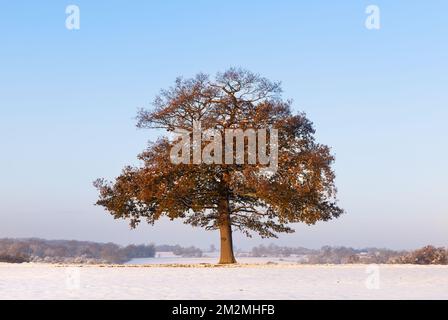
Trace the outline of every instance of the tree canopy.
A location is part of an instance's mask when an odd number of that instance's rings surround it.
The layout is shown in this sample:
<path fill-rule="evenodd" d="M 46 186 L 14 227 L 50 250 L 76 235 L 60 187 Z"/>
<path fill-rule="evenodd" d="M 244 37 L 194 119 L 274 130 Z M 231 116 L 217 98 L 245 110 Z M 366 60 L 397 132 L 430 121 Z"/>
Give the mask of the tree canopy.
<path fill-rule="evenodd" d="M 310 224 L 338 217 L 343 211 L 336 203 L 335 175 L 331 167 L 334 160 L 329 147 L 315 141 L 313 125 L 304 113 L 292 113 L 292 101 L 282 99 L 280 84 L 245 70 L 233 68 L 218 74 L 214 78 L 202 73 L 191 79 L 178 78 L 172 87 L 161 92 L 154 101 L 152 110 L 139 110 L 137 127 L 163 129 L 170 133 L 180 129 L 191 131 L 195 121 L 201 121 L 202 130 L 212 129 L 223 133 L 227 129 L 276 129 L 279 135 L 276 144 L 278 166 L 275 171 L 264 175 L 260 170 L 266 165 L 258 163 L 252 164 L 230 163 L 184 163 L 176 164 L 170 161 L 170 152 L 177 141 L 167 136 L 152 143 L 138 157 L 143 165 L 136 167 L 127 166 L 113 183 L 100 178 L 94 183 L 101 193 L 97 203 L 106 209 L 116 218 L 128 219 L 133 228 L 142 221 L 152 224 L 163 216 L 173 219 L 183 219 L 184 223 L 212 230 L 217 229 L 221 230 L 221 263 L 235 263 L 232 247 L 232 230 L 238 230 L 249 236 L 255 233 L 263 237 L 276 237 L 277 233 L 295 231 L 287 224 L 300 222 Z M 209 141 L 201 141 L 205 147 Z M 248 157 L 248 147 L 244 155 Z"/>

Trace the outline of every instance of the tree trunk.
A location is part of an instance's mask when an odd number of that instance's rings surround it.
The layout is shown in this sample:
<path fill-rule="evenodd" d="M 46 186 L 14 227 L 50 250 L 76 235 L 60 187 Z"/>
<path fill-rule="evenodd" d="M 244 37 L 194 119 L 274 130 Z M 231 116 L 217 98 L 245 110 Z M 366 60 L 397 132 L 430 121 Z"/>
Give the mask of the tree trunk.
<path fill-rule="evenodd" d="M 222 200 L 220 204 L 220 208 L 219 212 L 220 216 L 219 218 L 220 222 L 220 244 L 221 242 L 220 251 L 220 257 L 219 264 L 229 264 L 236 263 L 236 260 L 234 256 L 233 249 L 232 232 L 230 216 L 227 200 Z"/>

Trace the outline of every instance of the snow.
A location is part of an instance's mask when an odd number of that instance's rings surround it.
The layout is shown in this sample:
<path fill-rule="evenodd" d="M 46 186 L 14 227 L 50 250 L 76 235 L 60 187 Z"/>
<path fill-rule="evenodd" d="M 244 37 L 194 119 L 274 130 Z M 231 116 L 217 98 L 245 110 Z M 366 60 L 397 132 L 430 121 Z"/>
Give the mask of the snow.
<path fill-rule="evenodd" d="M 157 252 L 156 257 L 152 258 L 137 258 L 130 261 L 125 264 L 130 265 L 167 264 L 199 264 L 203 263 L 214 264 L 219 261 L 219 253 L 208 253 L 202 257 L 180 257 L 175 255 L 170 252 Z M 274 257 L 246 257 L 236 256 L 237 261 L 243 263 L 248 264 L 262 264 L 270 262 L 275 262 L 280 264 L 291 263 L 295 263 L 301 258 L 293 257 L 282 258 Z"/>
<path fill-rule="evenodd" d="M 46 264 L 0 264 L 0 299 L 448 299 L 448 266 L 382 265 L 320 265 L 276 264 L 241 264 L 234 266 L 221 266 L 206 264 L 139 265 L 105 266 L 62 266 Z"/>

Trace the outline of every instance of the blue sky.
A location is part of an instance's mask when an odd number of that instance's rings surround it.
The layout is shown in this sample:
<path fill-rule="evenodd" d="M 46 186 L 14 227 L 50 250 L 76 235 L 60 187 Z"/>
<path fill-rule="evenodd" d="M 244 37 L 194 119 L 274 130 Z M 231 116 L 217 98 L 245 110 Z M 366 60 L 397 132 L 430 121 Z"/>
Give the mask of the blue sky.
<path fill-rule="evenodd" d="M 171 85 L 177 76 L 191 77 L 198 72 L 215 73 L 231 66 L 240 66 L 283 83 L 284 97 L 293 99 L 296 110 L 305 111 L 315 125 L 319 141 L 331 146 L 336 158 L 335 166 L 340 203 L 347 213 L 340 219 L 310 227 L 298 225 L 295 234 L 265 241 L 236 236 L 236 246 L 245 248 L 262 243 L 316 247 L 326 244 L 356 246 L 383 246 L 395 248 L 413 248 L 427 244 L 448 245 L 447 163 L 448 71 L 448 3 L 444 1 L 412 2 L 406 1 L 248 1 L 243 3 L 235 1 L 111 1 L 16 1 L 0 4 L 0 237 L 31 237 L 79 239 L 124 243 L 181 243 L 207 247 L 218 242 L 218 234 L 164 221 L 154 227 L 142 226 L 132 232 L 125 222 L 115 221 L 100 208 L 92 206 L 98 196 L 91 182 L 98 177 L 114 178 L 126 164 L 136 164 L 136 155 L 159 133 L 135 129 L 135 116 L 137 108 L 148 107 L 158 91 Z M 364 27 L 365 9 L 370 3 L 380 7 L 381 30 L 369 30 Z M 69 31 L 65 27 L 65 7 L 74 3 L 80 7 L 81 29 Z"/>

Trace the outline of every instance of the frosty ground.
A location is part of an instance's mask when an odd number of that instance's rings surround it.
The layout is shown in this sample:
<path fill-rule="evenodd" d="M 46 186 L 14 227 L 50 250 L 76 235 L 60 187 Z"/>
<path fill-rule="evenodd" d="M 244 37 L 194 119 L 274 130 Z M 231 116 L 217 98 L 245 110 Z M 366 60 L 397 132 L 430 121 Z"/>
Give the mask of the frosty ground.
<path fill-rule="evenodd" d="M 234 266 L 218 266 L 210 264 L 135 265 L 115 266 L 63 266 L 43 264 L 0 264 L 0 299 L 443 299 L 448 299 L 448 266 L 382 265 L 377 266 L 355 265 L 302 265 L 286 263 L 274 264 L 258 264 L 248 263 Z"/>

